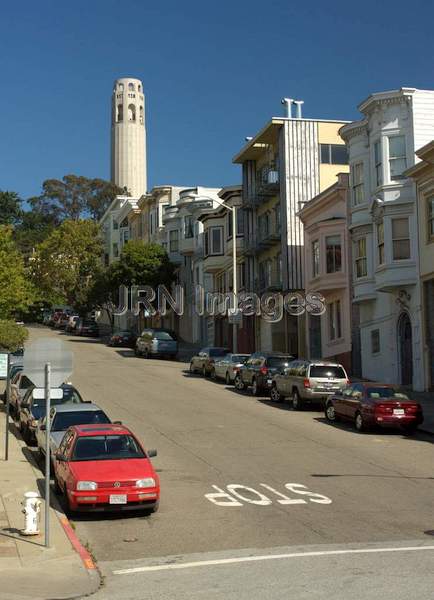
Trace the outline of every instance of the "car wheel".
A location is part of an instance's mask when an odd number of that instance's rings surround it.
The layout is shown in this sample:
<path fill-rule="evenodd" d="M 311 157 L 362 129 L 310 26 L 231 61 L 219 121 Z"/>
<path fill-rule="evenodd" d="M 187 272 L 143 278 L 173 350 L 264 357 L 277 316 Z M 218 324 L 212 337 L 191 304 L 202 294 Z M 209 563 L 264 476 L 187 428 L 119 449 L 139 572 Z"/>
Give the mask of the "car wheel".
<path fill-rule="evenodd" d="M 193 366 L 193 364 L 191 361 L 189 368 L 189 372 L 191 375 L 195 374 L 195 370 Z"/>
<path fill-rule="evenodd" d="M 325 412 L 325 416 L 328 422 L 337 422 L 339 419 L 336 414 L 335 408 L 332 402 L 330 402 L 326 405 Z"/>
<path fill-rule="evenodd" d="M 231 381 L 230 382 L 230 377 L 228 372 L 226 372 L 225 379 L 225 381 L 226 385 L 230 385 Z"/>
<path fill-rule="evenodd" d="M 246 390 L 247 386 L 245 384 L 242 380 L 240 376 L 241 375 L 237 375 L 235 379 L 235 387 L 237 390 L 242 391 Z"/>
<path fill-rule="evenodd" d="M 65 484 L 65 487 L 63 491 L 61 492 L 64 505 L 68 512 L 72 513 L 74 511 L 71 507 L 70 501 L 68 497 L 66 486 Z"/>
<path fill-rule="evenodd" d="M 215 369 L 214 367 L 211 371 L 210 375 L 211 377 L 211 379 L 216 380 L 216 374 Z"/>
<path fill-rule="evenodd" d="M 202 375 L 205 377 L 207 377 L 207 373 L 205 365 L 203 365 L 202 370 Z"/>
<path fill-rule="evenodd" d="M 276 403 L 282 402 L 283 399 L 280 393 L 277 388 L 276 384 L 273 384 L 273 385 L 270 392 L 270 397 L 273 402 L 278 402 Z"/>
<path fill-rule="evenodd" d="M 292 402 L 293 409 L 299 411 L 303 410 L 304 406 L 303 400 L 300 397 L 297 389 L 294 389 L 293 393 Z"/>
<path fill-rule="evenodd" d="M 355 416 L 355 427 L 358 432 L 363 432 L 366 430 L 366 426 L 362 415 L 360 412 L 357 412 Z"/>
<path fill-rule="evenodd" d="M 260 389 L 257 383 L 257 382 L 256 378 L 253 378 L 252 383 L 252 393 L 254 396 L 258 396 L 260 393 Z"/>

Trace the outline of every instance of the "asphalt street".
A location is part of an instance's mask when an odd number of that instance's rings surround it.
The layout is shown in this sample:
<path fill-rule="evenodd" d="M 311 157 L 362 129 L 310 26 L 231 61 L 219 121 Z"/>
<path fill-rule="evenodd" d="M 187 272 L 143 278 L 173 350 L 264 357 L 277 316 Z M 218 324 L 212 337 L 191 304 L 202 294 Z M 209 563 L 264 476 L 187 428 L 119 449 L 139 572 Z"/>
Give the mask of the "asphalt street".
<path fill-rule="evenodd" d="M 74 353 L 74 372 L 71 379 L 85 398 L 100 405 L 113 418 L 131 427 L 147 448 L 157 448 L 158 456 L 152 460 L 160 476 L 162 492 L 160 511 L 148 518 L 136 514 L 72 516 L 79 539 L 91 549 L 106 580 L 97 599 L 235 598 L 252 600 L 268 598 L 432 598 L 434 579 L 434 487 L 433 438 L 419 433 L 411 439 L 398 433 L 357 433 L 348 425 L 330 426 L 319 411 L 294 412 L 289 403 L 278 405 L 188 373 L 184 363 L 136 358 L 130 350 L 109 348 L 94 340 L 76 338 L 42 328 L 32 330 L 32 339 L 43 336 L 60 336 Z"/>

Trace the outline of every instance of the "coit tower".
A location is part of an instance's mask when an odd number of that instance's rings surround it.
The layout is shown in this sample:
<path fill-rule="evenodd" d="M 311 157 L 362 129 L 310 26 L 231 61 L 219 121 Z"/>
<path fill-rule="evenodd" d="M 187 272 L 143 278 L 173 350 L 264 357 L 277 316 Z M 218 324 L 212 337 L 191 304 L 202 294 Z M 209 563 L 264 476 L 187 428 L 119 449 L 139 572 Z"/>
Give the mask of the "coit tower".
<path fill-rule="evenodd" d="M 145 110 L 145 103 L 142 83 L 139 79 L 131 78 L 120 78 L 115 81 L 112 96 L 111 158 L 111 180 L 121 188 L 126 188 L 131 196 L 137 198 L 146 193 L 147 185 Z"/>

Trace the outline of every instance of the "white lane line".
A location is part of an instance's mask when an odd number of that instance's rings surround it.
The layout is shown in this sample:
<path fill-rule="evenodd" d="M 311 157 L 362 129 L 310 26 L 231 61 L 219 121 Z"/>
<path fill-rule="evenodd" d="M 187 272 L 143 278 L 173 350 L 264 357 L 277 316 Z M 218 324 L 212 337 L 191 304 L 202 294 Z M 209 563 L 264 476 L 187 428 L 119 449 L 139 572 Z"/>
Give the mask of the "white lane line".
<path fill-rule="evenodd" d="M 323 557 L 340 555 L 359 554 L 367 554 L 399 552 L 426 551 L 430 551 L 434 550 L 434 546 L 412 546 L 408 547 L 370 548 L 323 551 L 300 552 L 270 555 L 263 555 L 213 560 L 192 562 L 164 564 L 123 569 L 113 571 L 113 575 L 120 575 L 144 572 L 150 572 L 212 566 L 261 561 L 298 558 L 311 557 Z"/>

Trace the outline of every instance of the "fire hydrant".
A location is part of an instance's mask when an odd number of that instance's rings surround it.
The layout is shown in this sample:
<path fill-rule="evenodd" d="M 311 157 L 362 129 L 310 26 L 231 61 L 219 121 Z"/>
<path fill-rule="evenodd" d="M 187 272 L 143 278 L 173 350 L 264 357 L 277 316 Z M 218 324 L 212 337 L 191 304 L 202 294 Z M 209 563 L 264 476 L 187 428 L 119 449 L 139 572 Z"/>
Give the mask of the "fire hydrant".
<path fill-rule="evenodd" d="M 40 533 L 39 528 L 39 518 L 41 502 L 40 496 L 35 492 L 26 492 L 21 503 L 23 507 L 22 512 L 25 515 L 24 528 L 21 533 L 24 535 L 37 535 Z"/>

